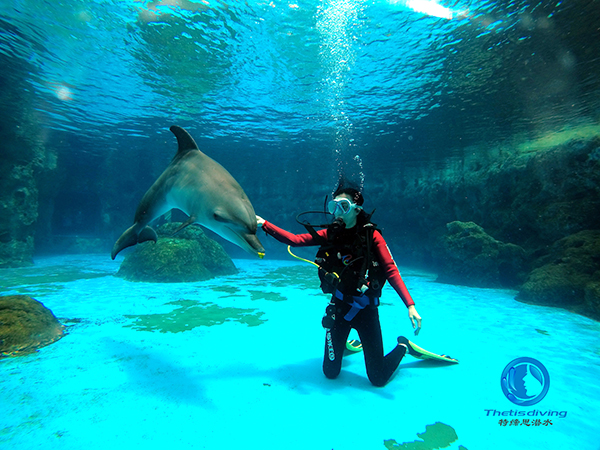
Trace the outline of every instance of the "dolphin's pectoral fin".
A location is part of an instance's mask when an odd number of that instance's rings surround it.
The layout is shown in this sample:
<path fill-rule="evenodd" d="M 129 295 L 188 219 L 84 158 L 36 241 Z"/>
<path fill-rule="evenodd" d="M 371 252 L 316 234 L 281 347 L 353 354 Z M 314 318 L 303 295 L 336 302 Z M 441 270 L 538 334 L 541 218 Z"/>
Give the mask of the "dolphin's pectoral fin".
<path fill-rule="evenodd" d="M 137 239 L 137 243 L 140 243 L 148 241 L 152 241 L 157 242 L 158 237 L 156 232 L 150 226 L 146 226 L 139 234 Z"/>
<path fill-rule="evenodd" d="M 176 234 L 183 229 L 192 224 L 196 222 L 196 217 L 194 216 L 190 216 L 190 218 L 184 223 L 180 226 L 173 232 L 171 236 L 175 235 Z"/>

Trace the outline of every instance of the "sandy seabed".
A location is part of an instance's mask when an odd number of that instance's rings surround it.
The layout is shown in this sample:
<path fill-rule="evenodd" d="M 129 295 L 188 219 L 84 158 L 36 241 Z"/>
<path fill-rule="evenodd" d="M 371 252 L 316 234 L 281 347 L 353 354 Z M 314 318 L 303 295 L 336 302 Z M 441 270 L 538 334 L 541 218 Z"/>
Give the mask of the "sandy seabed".
<path fill-rule="evenodd" d="M 414 338 L 405 307 L 389 285 L 384 291 L 380 313 L 386 351 L 393 349 L 398 335 L 404 335 L 426 349 L 459 358 L 459 365 L 442 365 L 406 356 L 395 376 L 385 388 L 374 387 L 368 382 L 361 353 L 346 357 L 340 378 L 328 381 L 321 372 L 325 333 L 320 324 L 328 298 L 319 291 L 314 267 L 297 262 L 235 260 L 239 274 L 198 283 L 166 284 L 129 282 L 114 276 L 120 264 L 102 254 L 39 258 L 33 268 L 0 270 L 3 295 L 23 293 L 42 301 L 67 327 L 67 336 L 33 354 L 0 360 L 0 447 L 8 449 L 103 449 L 140 448 L 384 450 L 389 449 L 530 449 L 600 449 L 600 323 L 563 310 L 522 304 L 514 300 L 515 291 L 470 288 L 436 283 L 434 275 L 406 269 L 401 272 L 423 318 L 423 331 Z M 551 382 L 546 398 L 534 406 L 518 407 L 505 398 L 499 381 L 506 364 L 519 357 L 534 357 L 547 368 Z M 529 416 L 510 416 L 524 410 Z"/>

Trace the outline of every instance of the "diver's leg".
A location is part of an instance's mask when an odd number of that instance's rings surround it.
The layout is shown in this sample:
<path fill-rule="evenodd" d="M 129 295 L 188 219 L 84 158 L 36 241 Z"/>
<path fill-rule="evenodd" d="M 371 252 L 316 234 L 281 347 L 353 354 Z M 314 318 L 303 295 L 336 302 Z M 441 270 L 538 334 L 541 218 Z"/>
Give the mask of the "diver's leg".
<path fill-rule="evenodd" d="M 373 308 L 367 307 L 358 314 L 353 325 L 358 331 L 363 348 L 366 368 L 368 377 L 372 384 L 380 387 L 385 385 L 389 380 L 398 367 L 406 352 L 406 346 L 397 345 L 391 352 L 384 356 L 382 335 L 378 312 L 378 308 Z"/>
<path fill-rule="evenodd" d="M 346 341 L 351 330 L 350 323 L 344 319 L 342 314 L 337 311 L 333 327 L 326 330 L 325 339 L 325 347 L 323 365 L 323 372 L 327 378 L 334 379 L 339 375 L 346 346 Z"/>

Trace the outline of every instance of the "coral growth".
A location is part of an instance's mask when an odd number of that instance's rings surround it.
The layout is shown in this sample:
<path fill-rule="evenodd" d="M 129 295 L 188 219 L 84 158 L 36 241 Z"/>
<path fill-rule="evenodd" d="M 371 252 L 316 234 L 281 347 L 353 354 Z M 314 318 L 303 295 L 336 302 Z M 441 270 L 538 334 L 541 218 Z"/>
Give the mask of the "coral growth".
<path fill-rule="evenodd" d="M 518 282 L 525 264 L 525 251 L 517 245 L 500 242 L 487 234 L 480 226 L 472 222 L 463 222 L 455 221 L 447 224 L 447 232 L 439 238 L 438 258 L 440 265 L 438 281 L 448 283 L 482 287 L 514 287 Z"/>
<path fill-rule="evenodd" d="M 157 231 L 159 238 L 156 243 L 148 242 L 137 245 L 133 251 L 126 256 L 119 270 L 117 275 L 132 281 L 161 282 L 189 282 L 206 280 L 217 276 L 228 275 L 237 273 L 235 266 L 220 244 L 209 238 L 205 234 L 199 227 L 188 227 L 173 236 L 180 223 L 169 223 L 160 227 Z"/>
<path fill-rule="evenodd" d="M 517 298 L 523 302 L 564 307 L 600 320 L 600 230 L 580 232 L 557 241 L 549 250 L 547 254 L 540 256 L 535 263 L 536 268 L 530 273 L 526 281 L 521 288 Z"/>
<path fill-rule="evenodd" d="M 63 327 L 50 310 L 37 300 L 25 295 L 0 296 L 0 356 L 10 356 L 32 352 L 41 347 L 51 344 L 63 336 Z"/>

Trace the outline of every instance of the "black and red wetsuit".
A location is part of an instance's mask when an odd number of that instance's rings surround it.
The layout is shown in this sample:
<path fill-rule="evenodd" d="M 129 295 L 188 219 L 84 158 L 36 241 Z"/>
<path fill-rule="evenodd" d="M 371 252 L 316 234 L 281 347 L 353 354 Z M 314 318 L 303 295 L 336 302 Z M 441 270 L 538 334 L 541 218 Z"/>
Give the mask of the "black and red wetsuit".
<path fill-rule="evenodd" d="M 396 346 L 391 352 L 384 356 L 382 336 L 378 312 L 378 308 L 374 306 L 368 306 L 361 310 L 349 321 L 344 318 L 352 306 L 334 295 L 332 301 L 336 309 L 334 326 L 326 331 L 325 352 L 323 366 L 324 374 L 329 378 L 336 378 L 341 371 L 342 359 L 347 339 L 352 328 L 357 329 L 363 348 L 368 379 L 376 386 L 382 386 L 387 383 L 397 368 L 406 351 L 404 346 Z M 393 259 L 385 240 L 379 231 L 375 230 L 373 234 L 373 252 L 385 275 L 387 280 L 396 291 L 407 307 L 415 305 Z M 280 228 L 266 220 L 262 227 L 264 231 L 282 243 L 295 247 L 322 245 L 321 241 L 309 233 L 299 234 L 294 234 Z M 328 236 L 328 229 L 317 230 L 317 235 L 325 240 Z"/>

